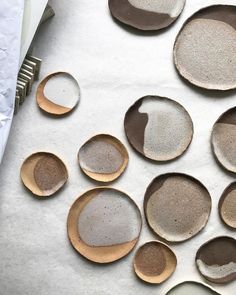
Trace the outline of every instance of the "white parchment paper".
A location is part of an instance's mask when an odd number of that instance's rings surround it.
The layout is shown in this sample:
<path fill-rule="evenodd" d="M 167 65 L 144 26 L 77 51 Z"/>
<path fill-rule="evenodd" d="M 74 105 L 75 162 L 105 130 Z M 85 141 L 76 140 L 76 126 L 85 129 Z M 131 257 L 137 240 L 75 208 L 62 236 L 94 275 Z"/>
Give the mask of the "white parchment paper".
<path fill-rule="evenodd" d="M 218 216 L 217 204 L 223 189 L 235 179 L 223 171 L 216 163 L 211 152 L 210 143 L 211 128 L 220 114 L 236 104 L 235 91 L 225 93 L 207 92 L 191 86 L 180 79 L 174 68 L 172 58 L 172 49 L 175 38 L 184 20 L 201 7 L 216 3 L 227 3 L 236 4 L 236 1 L 188 0 L 183 13 L 176 23 L 169 29 L 155 34 L 142 34 L 118 24 L 111 18 L 106 0 L 63 0 L 52 2 L 57 16 L 42 29 L 36 43 L 36 54 L 43 59 L 41 78 L 52 72 L 62 70 L 71 72 L 79 81 L 82 93 L 81 101 L 77 109 L 68 117 L 57 119 L 46 115 L 38 109 L 35 100 L 36 84 L 32 94 L 26 101 L 15 118 L 0 173 L 0 294 L 9 295 L 95 295 L 138 295 L 163 295 L 174 285 L 185 280 L 205 281 L 197 272 L 194 260 L 196 252 L 203 243 L 216 236 L 223 235 L 235 236 L 235 232 L 231 231 L 222 224 Z M 143 215 L 142 203 L 146 188 L 153 178 L 160 174 L 175 171 L 189 174 L 199 179 L 210 191 L 213 204 L 210 219 L 205 229 L 198 235 L 187 242 L 172 246 L 178 258 L 178 265 L 176 271 L 170 279 L 160 286 L 150 286 L 139 281 L 133 273 L 132 264 L 134 253 L 116 263 L 105 266 L 96 265 L 85 260 L 73 250 L 67 238 L 66 223 L 69 208 L 77 197 L 87 190 L 97 186 L 79 171 L 76 155 L 79 148 L 88 138 L 98 133 L 110 133 L 118 137 L 128 148 L 130 161 L 127 172 L 111 185 L 126 192 L 136 201 Z M 181 103 L 188 111 L 193 119 L 195 131 L 193 142 L 185 155 L 174 162 L 160 165 L 145 160 L 135 153 L 126 140 L 123 127 L 124 114 L 132 103 L 142 96 L 148 94 L 157 94 L 170 97 Z M 60 156 L 68 166 L 70 176 L 69 181 L 65 188 L 53 198 L 46 200 L 37 200 L 23 186 L 20 180 L 19 173 L 22 162 L 29 154 L 42 150 L 53 152 Z M 139 245 L 157 238 L 150 231 L 143 217 L 144 223 Z M 235 295 L 236 282 L 223 286 L 213 286 L 221 293 L 227 295 Z"/>
<path fill-rule="evenodd" d="M 0 7 L 0 164 L 2 158 L 8 136 L 11 124 L 14 108 L 15 92 L 16 84 L 16 80 L 18 72 L 20 51 L 21 32 L 24 2 L 23 0 L 1 0 Z"/>

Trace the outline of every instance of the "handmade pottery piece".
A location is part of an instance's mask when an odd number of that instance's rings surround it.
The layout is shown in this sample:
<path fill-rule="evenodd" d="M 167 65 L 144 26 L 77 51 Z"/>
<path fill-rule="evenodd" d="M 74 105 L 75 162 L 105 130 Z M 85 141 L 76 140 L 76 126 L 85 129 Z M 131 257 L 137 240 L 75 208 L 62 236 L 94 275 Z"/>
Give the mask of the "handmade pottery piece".
<path fill-rule="evenodd" d="M 109 7 L 112 15 L 118 20 L 123 23 L 138 29 L 143 30 L 158 30 L 167 27 L 175 21 L 183 10 L 185 4 L 185 0 L 109 0 Z"/>
<path fill-rule="evenodd" d="M 101 263 L 109 263 L 117 260 L 125 256 L 133 249 L 139 238 L 142 224 L 141 218 L 141 214 L 137 206 L 129 196 L 122 192 L 115 189 L 105 187 L 101 187 L 90 190 L 85 193 L 75 201 L 70 210 L 67 223 L 68 235 L 72 246 L 84 257 L 94 262 Z"/>
<path fill-rule="evenodd" d="M 198 251 L 196 255 L 196 264 L 199 271 L 204 278 L 213 283 L 220 284 L 228 283 L 236 279 L 236 240 L 231 237 L 218 237 L 209 241 L 201 246 Z"/>
<path fill-rule="evenodd" d="M 225 224 L 233 229 L 236 229 L 236 182 L 233 182 L 225 189 L 220 199 L 218 207 L 220 217 Z"/>
<path fill-rule="evenodd" d="M 185 281 L 187 282 L 183 282 L 175 286 L 165 294 L 168 295 L 220 295 L 220 293 L 218 293 L 209 286 L 206 285 L 199 282 L 189 281 Z"/>
<path fill-rule="evenodd" d="M 137 101 L 130 107 L 125 116 L 124 124 L 126 135 L 132 147 L 144 156 L 149 159 L 162 162 L 172 160 L 183 154 L 191 143 L 193 135 L 193 123 L 187 111 L 177 102 L 167 98 L 156 96 L 145 96 Z"/>
<path fill-rule="evenodd" d="M 80 149 L 78 153 L 78 158 L 79 164 L 82 170 L 86 175 L 95 180 L 102 182 L 110 182 L 116 179 L 123 173 L 127 166 L 129 158 L 128 153 L 126 149 L 122 143 L 116 138 L 110 135 L 106 134 L 100 134 L 93 137 L 86 142 Z"/>
<path fill-rule="evenodd" d="M 149 283 L 154 284 L 158 284 L 162 283 L 166 280 L 172 275 L 176 268 L 177 263 L 177 259 L 174 253 L 166 244 L 157 241 L 153 241 L 145 244 L 140 247 L 137 251 L 134 258 L 134 269 L 137 276 L 142 280 Z"/>
<path fill-rule="evenodd" d="M 21 178 L 24 185 L 34 194 L 38 196 L 43 197 L 51 196 L 64 186 L 68 178 L 68 172 L 66 167 L 62 160 L 55 155 L 51 153 L 43 152 L 39 152 L 34 154 L 33 154 L 26 159 L 23 163 L 21 169 Z"/>
<path fill-rule="evenodd" d="M 193 84 L 200 87 L 213 90 L 227 90 L 236 88 L 236 59 L 235 55 L 236 49 L 236 6 L 228 5 L 214 5 L 202 9 L 197 12 L 185 22 L 176 39 L 174 47 L 174 61 L 179 74 Z"/>
<path fill-rule="evenodd" d="M 38 87 L 36 97 L 38 105 L 42 110 L 50 114 L 59 116 L 64 115 L 70 112 L 75 108 L 79 101 L 80 97 L 80 89 L 78 83 L 73 76 L 68 73 L 64 72 L 57 72 L 49 75 L 41 81 Z"/>
<path fill-rule="evenodd" d="M 211 139 L 213 153 L 218 161 L 218 163 L 222 165 L 228 172 L 236 173 L 236 156 L 235 158 L 236 152 L 236 107 L 233 107 L 221 115 L 219 119 L 216 122 L 213 127 Z"/>
<path fill-rule="evenodd" d="M 144 210 L 146 219 L 151 229 L 159 236 L 168 241 L 175 242 L 181 242 L 191 238 L 201 231 L 205 226 L 208 220 L 211 210 L 211 198 L 209 193 L 205 187 L 196 179 L 188 175 L 177 173 L 169 173 L 158 176 L 154 179 L 148 187 L 145 194 L 144 203 Z"/>

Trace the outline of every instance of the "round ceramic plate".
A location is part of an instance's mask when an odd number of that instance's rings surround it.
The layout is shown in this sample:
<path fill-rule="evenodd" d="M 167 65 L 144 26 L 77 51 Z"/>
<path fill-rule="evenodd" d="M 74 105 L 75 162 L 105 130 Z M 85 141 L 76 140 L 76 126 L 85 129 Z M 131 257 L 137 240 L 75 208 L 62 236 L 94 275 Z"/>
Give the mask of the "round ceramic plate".
<path fill-rule="evenodd" d="M 167 27 L 175 21 L 183 10 L 185 4 L 185 0 L 109 0 L 109 7 L 112 15 L 117 19 L 123 23 L 141 30 L 158 30 Z"/>
<path fill-rule="evenodd" d="M 230 237 L 218 237 L 209 241 L 201 246 L 196 255 L 196 264 L 199 271 L 203 277 L 213 283 L 219 284 L 228 283 L 232 281 L 236 280 L 236 240 Z"/>
<path fill-rule="evenodd" d="M 220 199 L 218 207 L 219 213 L 221 218 L 224 223 L 233 229 L 236 229 L 236 182 L 233 182 L 225 189 Z"/>
<path fill-rule="evenodd" d="M 157 161 L 167 161 L 175 159 L 184 153 L 192 141 L 193 133 L 193 123 L 187 111 L 177 102 L 167 98 L 156 96 L 145 96 L 137 101 L 130 107 L 125 116 L 124 124 L 126 135 L 133 148 L 147 158 Z"/>
<path fill-rule="evenodd" d="M 211 198 L 209 193 L 207 190 L 199 181 L 192 177 L 184 174 L 176 173 L 167 173 L 159 176 L 153 180 L 146 190 L 144 201 L 144 209 L 146 220 L 153 231 L 159 236 L 168 241 L 175 242 L 181 242 L 191 238 L 204 228 L 208 220 L 211 210 Z"/>
<path fill-rule="evenodd" d="M 172 275 L 176 268 L 177 263 L 177 259 L 174 253 L 166 244 L 157 241 L 153 241 L 145 244 L 140 247 L 137 251 L 134 258 L 134 269 L 137 276 L 142 280 L 149 283 L 154 284 L 158 284 L 162 283 L 166 280 Z"/>
<path fill-rule="evenodd" d="M 142 225 L 141 214 L 137 206 L 131 198 L 123 192 L 111 188 L 99 187 L 86 192 L 74 202 L 69 212 L 67 225 L 69 238 L 72 245 L 82 256 L 94 262 L 101 263 L 109 263 L 117 260 L 128 254 L 133 248 L 138 241 Z"/>
<path fill-rule="evenodd" d="M 215 90 L 227 90 L 236 88 L 236 10 L 236 6 L 228 5 L 216 5 L 204 8 L 197 12 L 186 21 L 176 39 L 174 47 L 174 60 L 176 67 L 180 74 L 182 76 L 190 82 L 195 85 L 203 88 Z"/>
<path fill-rule="evenodd" d="M 126 149 L 122 143 L 116 138 L 110 135 L 106 134 L 100 134 L 93 137 L 86 142 L 80 149 L 78 153 L 78 160 L 81 168 L 84 173 L 91 178 L 98 181 L 103 182 L 108 182 L 112 181 L 116 179 L 123 173 L 127 166 L 129 157 Z"/>
<path fill-rule="evenodd" d="M 219 163 L 229 172 L 236 173 L 236 156 L 235 158 L 236 152 L 236 106 L 235 108 L 230 109 L 223 114 L 216 122 L 213 127 L 211 140 L 212 144 L 212 149 L 215 156 Z"/>
<path fill-rule="evenodd" d="M 25 186 L 34 194 L 38 196 L 43 197 L 50 196 L 57 192 L 66 182 L 68 178 L 68 174 L 67 169 L 64 163 L 55 155 L 51 153 L 43 152 L 40 152 L 33 154 L 26 159 L 23 163 L 21 169 L 21 178 Z"/>
<path fill-rule="evenodd" d="M 187 282 L 183 282 L 175 286 L 165 294 L 168 295 L 191 295 L 189 294 L 196 295 L 220 295 L 220 293 L 218 293 L 211 288 L 211 287 L 206 285 L 199 282 L 189 281 L 185 281 Z"/>
<path fill-rule="evenodd" d="M 42 110 L 50 114 L 59 116 L 64 115 L 70 112 L 75 108 L 79 101 L 80 97 L 80 89 L 78 83 L 74 77 L 68 73 L 64 72 L 57 72 L 49 75 L 41 81 L 38 87 L 36 97 L 38 105 Z"/>

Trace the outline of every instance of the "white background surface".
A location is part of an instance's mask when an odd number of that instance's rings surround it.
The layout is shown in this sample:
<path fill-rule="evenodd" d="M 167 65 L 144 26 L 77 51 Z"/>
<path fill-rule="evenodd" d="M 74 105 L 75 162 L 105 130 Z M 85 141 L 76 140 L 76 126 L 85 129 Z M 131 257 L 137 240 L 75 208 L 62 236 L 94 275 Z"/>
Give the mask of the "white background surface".
<path fill-rule="evenodd" d="M 183 13 L 178 21 L 169 30 L 154 34 L 143 34 L 119 25 L 110 16 L 106 0 L 54 1 L 56 16 L 51 22 L 48 28 L 43 28 L 36 43 L 37 49 L 36 54 L 43 59 L 41 78 L 54 71 L 65 70 L 70 72 L 78 79 L 82 92 L 81 102 L 76 110 L 69 116 L 58 119 L 47 116 L 38 109 L 35 100 L 36 84 L 32 94 L 26 101 L 15 118 L 0 173 L 0 295 L 31 295 L 118 294 L 164 294 L 172 286 L 184 280 L 202 280 L 196 269 L 194 262 L 195 253 L 201 244 L 218 235 L 230 235 L 235 237 L 235 232 L 230 231 L 220 222 L 217 211 L 218 200 L 223 190 L 235 178 L 225 173 L 216 163 L 210 150 L 210 134 L 213 124 L 222 112 L 235 105 L 236 97 L 235 92 L 222 93 L 206 92 L 193 87 L 182 81 L 175 71 L 172 60 L 172 49 L 175 37 L 185 19 L 202 6 L 215 3 L 217 1 L 206 1 L 188 0 Z M 173 276 L 161 286 L 150 286 L 139 281 L 133 273 L 132 266 L 133 252 L 119 262 L 105 266 L 99 266 L 85 260 L 73 250 L 67 239 L 66 222 L 68 211 L 74 200 L 87 189 L 93 188 L 96 184 L 85 177 L 79 170 L 76 159 L 78 148 L 91 136 L 102 132 L 114 134 L 126 144 L 130 155 L 130 161 L 127 171 L 113 186 L 126 192 L 138 203 L 143 215 L 142 204 L 145 189 L 154 177 L 162 173 L 177 171 L 187 173 L 197 178 L 205 184 L 211 193 L 213 203 L 212 214 L 205 230 L 191 240 L 172 247 L 178 257 L 178 267 Z M 185 155 L 172 163 L 160 165 L 147 161 L 137 155 L 130 147 L 126 140 L 123 128 L 124 114 L 131 104 L 140 97 L 149 94 L 157 94 L 170 97 L 181 103 L 189 112 L 194 122 L 195 130 L 193 142 Z M 65 188 L 53 198 L 46 200 L 37 200 L 21 184 L 19 173 L 22 162 L 29 154 L 42 150 L 53 152 L 63 158 L 69 169 L 70 179 Z M 217 290 L 223 294 L 234 295 L 236 287 L 236 282 L 223 286 L 215 286 Z M 144 224 L 139 244 L 157 238 L 150 232 L 144 220 Z M 236 0 L 219 2 L 236 3 Z"/>

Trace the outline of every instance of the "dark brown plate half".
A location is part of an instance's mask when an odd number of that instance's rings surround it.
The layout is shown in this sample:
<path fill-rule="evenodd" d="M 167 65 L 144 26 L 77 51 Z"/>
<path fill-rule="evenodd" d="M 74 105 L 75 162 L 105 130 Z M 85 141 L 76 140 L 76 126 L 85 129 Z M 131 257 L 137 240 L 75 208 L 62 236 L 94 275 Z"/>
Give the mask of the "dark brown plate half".
<path fill-rule="evenodd" d="M 212 283 L 221 284 L 228 283 L 232 281 L 236 280 L 236 240 L 231 237 L 223 236 L 221 237 L 217 237 L 207 242 L 200 247 L 196 255 L 196 265 L 198 269 L 202 276 Z"/>
<path fill-rule="evenodd" d="M 147 31 L 158 30 L 167 27 L 173 23 L 178 17 L 181 13 L 183 9 L 185 4 L 185 0 L 175 0 L 177 1 L 163 0 L 156 1 L 150 0 L 141 0 L 143 1 L 135 0 L 108 0 L 110 12 L 116 19 L 125 24 L 141 30 Z"/>

